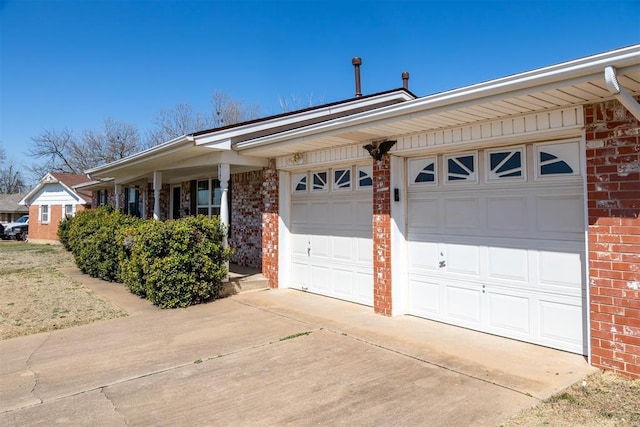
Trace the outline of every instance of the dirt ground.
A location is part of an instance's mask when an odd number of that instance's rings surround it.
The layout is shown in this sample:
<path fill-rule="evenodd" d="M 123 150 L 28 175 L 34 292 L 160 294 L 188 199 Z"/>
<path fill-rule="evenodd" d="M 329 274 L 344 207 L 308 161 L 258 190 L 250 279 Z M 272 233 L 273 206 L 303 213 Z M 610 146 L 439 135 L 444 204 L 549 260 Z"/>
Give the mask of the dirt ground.
<path fill-rule="evenodd" d="M 634 380 L 609 372 L 599 372 L 588 377 L 579 383 L 541 403 L 536 407 L 523 412 L 503 425 L 504 427 L 525 426 L 543 426 L 564 427 L 573 426 L 596 427 L 625 427 L 640 426 L 640 380 Z"/>
<path fill-rule="evenodd" d="M 73 257 L 60 246 L 31 244 L 27 243 L 0 241 L 0 339 L 4 339 L 64 328 L 123 316 L 127 314 L 103 298 L 95 294 L 81 284 L 70 279 L 57 270 L 61 267 L 73 266 Z"/>

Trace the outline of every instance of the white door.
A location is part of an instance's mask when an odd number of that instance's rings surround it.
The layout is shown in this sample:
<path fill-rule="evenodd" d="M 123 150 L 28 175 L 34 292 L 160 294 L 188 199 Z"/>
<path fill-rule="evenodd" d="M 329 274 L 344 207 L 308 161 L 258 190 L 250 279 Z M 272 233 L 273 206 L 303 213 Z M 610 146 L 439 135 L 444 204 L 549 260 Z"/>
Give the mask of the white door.
<path fill-rule="evenodd" d="M 511 147 L 409 160 L 408 250 L 409 254 L 409 312 L 414 315 L 577 353 L 585 354 L 585 263 L 583 183 L 580 174 L 580 144 L 576 142 Z"/>
<path fill-rule="evenodd" d="M 292 174 L 291 238 L 292 254 L 291 287 L 367 305 L 373 305 L 372 224 L 372 201 L 370 167 L 361 166 Z"/>

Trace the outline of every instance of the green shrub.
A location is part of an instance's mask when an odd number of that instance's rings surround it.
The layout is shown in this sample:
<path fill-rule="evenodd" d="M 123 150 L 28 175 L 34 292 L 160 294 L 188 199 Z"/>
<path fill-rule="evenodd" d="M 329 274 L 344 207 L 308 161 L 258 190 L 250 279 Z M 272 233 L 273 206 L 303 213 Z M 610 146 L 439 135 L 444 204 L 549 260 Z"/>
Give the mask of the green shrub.
<path fill-rule="evenodd" d="M 59 223 L 57 235 L 58 235 L 58 239 L 63 246 L 67 251 L 71 251 L 71 248 L 69 240 L 69 231 L 74 218 L 74 217 L 69 215 L 65 215 L 65 217 Z"/>
<path fill-rule="evenodd" d="M 152 302 L 162 308 L 184 307 L 202 302 L 218 296 L 222 286 L 222 281 L 227 273 L 225 263 L 231 257 L 231 250 L 222 248 L 223 229 L 217 218 L 209 219 L 203 216 L 166 221 L 144 221 L 135 228 L 129 228 L 120 233 L 120 238 L 125 249 L 121 256 L 122 276 L 125 285 L 134 293 L 147 298 Z"/>
<path fill-rule="evenodd" d="M 68 241 L 78 267 L 86 274 L 109 281 L 115 281 L 120 280 L 120 253 L 123 249 L 117 238 L 119 229 L 132 225 L 139 221 L 137 218 L 131 217 L 114 210 L 109 205 L 93 210 L 88 210 L 78 213 L 71 223 L 68 233 Z"/>

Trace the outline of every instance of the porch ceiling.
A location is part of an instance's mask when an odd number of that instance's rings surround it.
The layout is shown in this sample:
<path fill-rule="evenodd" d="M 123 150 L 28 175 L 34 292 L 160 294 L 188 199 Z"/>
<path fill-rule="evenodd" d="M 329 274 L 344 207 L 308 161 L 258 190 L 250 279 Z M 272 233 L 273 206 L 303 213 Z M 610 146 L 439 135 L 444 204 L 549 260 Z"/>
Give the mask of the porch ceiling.
<path fill-rule="evenodd" d="M 598 71 L 591 74 L 568 78 L 559 82 L 543 82 L 533 87 L 522 86 L 508 91 L 495 91 L 484 95 L 480 92 L 458 90 L 417 99 L 376 111 L 352 116 L 317 125 L 298 131 L 289 132 L 239 144 L 237 148 L 247 155 L 274 157 L 384 139 L 395 139 L 403 135 L 473 124 L 485 121 L 578 105 L 593 103 L 614 98 L 606 86 L 604 78 L 604 65 Z M 635 64 L 626 68 L 618 68 L 618 79 L 622 86 L 634 96 L 640 95 L 640 65 Z"/>

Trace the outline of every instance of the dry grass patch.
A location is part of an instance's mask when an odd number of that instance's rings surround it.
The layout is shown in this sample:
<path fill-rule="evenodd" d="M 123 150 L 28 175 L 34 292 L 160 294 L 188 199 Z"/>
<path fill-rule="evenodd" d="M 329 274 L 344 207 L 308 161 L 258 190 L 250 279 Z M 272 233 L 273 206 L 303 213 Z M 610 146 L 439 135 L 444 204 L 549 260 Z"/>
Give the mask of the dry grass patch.
<path fill-rule="evenodd" d="M 74 281 L 58 271 L 58 268 L 74 266 L 73 257 L 60 246 L 31 244 L 19 242 L 0 242 L 0 339 L 4 339 L 85 324 L 96 321 L 125 316 L 126 313 L 103 298 L 97 295 L 80 283 Z"/>
<path fill-rule="evenodd" d="M 534 408 L 524 411 L 504 424 L 505 427 L 524 426 L 545 426 L 564 427 L 573 426 L 596 427 L 640 426 L 640 381 L 617 375 L 611 372 L 599 372 L 586 378 L 584 388 L 582 382 L 574 385 L 568 389 L 542 402 Z"/>

